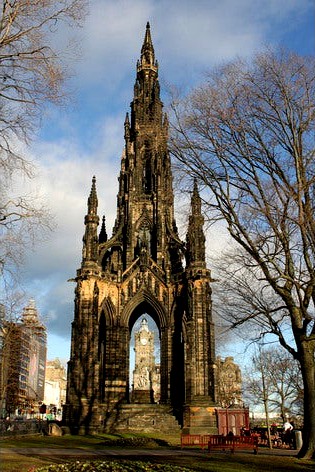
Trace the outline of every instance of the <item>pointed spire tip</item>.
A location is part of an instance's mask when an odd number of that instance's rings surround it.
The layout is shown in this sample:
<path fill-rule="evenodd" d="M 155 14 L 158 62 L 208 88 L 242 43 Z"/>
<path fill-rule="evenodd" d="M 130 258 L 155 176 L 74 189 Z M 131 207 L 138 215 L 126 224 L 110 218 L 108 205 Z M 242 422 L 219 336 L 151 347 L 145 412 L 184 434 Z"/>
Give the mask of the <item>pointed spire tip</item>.
<path fill-rule="evenodd" d="M 138 68 L 142 66 L 147 66 L 145 67 L 151 66 L 155 67 L 155 60 L 154 49 L 152 41 L 150 28 L 150 24 L 151 23 L 147 22 L 144 40 L 141 51 L 141 58 L 139 66 L 137 63 L 137 68 Z"/>
<path fill-rule="evenodd" d="M 107 241 L 106 225 L 105 222 L 105 215 L 103 215 L 102 220 L 101 230 L 99 236 L 99 243 L 101 244 Z"/>
<path fill-rule="evenodd" d="M 193 187 L 193 193 L 199 193 L 197 178 L 195 177 L 194 176 Z"/>

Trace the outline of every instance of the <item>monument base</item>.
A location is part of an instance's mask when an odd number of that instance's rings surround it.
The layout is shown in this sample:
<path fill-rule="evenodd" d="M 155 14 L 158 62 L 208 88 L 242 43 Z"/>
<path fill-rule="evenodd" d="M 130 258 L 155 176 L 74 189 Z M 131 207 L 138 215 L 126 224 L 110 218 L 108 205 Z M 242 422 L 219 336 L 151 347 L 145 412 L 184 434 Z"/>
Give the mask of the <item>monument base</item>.
<path fill-rule="evenodd" d="M 149 390 L 133 390 L 132 395 L 132 403 L 141 404 L 149 404 L 153 403 L 153 392 Z"/>
<path fill-rule="evenodd" d="M 192 404 L 190 405 L 186 405 L 184 409 L 184 418 L 182 432 L 184 434 L 218 434 L 218 425 L 216 409 L 215 405 L 204 405 Z"/>

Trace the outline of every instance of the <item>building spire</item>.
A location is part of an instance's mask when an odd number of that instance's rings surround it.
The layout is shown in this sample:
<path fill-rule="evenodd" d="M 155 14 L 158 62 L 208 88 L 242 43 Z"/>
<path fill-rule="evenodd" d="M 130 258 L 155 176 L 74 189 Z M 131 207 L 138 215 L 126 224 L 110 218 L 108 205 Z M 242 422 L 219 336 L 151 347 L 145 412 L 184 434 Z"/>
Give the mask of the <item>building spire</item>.
<path fill-rule="evenodd" d="M 96 188 L 96 179 L 94 175 L 92 179 L 92 184 L 89 198 L 88 199 L 88 214 L 91 215 L 95 215 L 97 214 L 97 210 L 98 202 Z"/>
<path fill-rule="evenodd" d="M 149 22 L 147 22 L 145 36 L 141 51 L 141 66 L 144 67 L 152 66 L 156 66 L 154 49 L 152 41 Z"/>
<path fill-rule="evenodd" d="M 129 115 L 127 111 L 124 125 L 124 129 L 125 131 L 124 136 L 125 140 L 128 140 L 130 137 L 130 124 Z"/>
<path fill-rule="evenodd" d="M 197 181 L 198 180 L 194 179 L 194 184 L 192 196 L 191 201 L 192 210 L 192 214 L 194 215 L 198 214 L 201 215 L 201 200 L 198 189 Z"/>
<path fill-rule="evenodd" d="M 145 37 L 141 50 L 141 58 L 137 62 L 137 74 L 134 89 L 134 99 L 131 105 L 131 121 L 130 125 L 131 137 L 131 141 L 134 137 L 135 133 L 139 131 L 138 126 L 145 125 L 155 122 L 159 124 L 159 127 L 162 127 L 162 109 L 163 105 L 160 99 L 160 88 L 158 78 L 158 65 L 155 56 L 154 49 L 151 37 L 150 26 L 147 22 Z M 125 122 L 125 130 L 128 129 Z"/>
<path fill-rule="evenodd" d="M 194 184 L 191 200 L 191 213 L 189 217 L 189 222 L 187 234 L 186 239 L 186 259 L 187 267 L 192 266 L 205 267 L 205 237 L 203 229 L 204 219 L 201 210 L 201 199 L 199 193 L 196 178 Z"/>
<path fill-rule="evenodd" d="M 102 224 L 99 236 L 99 243 L 101 244 L 107 241 L 107 235 L 105 221 L 105 214 L 102 219 Z"/>
<path fill-rule="evenodd" d="M 98 201 L 97 197 L 96 186 L 96 179 L 94 175 L 92 179 L 92 184 L 90 194 L 88 198 L 88 212 L 85 218 L 85 233 L 83 237 L 83 242 L 82 261 L 83 265 L 89 264 L 91 262 L 97 262 L 98 245 L 97 247 L 98 242 L 97 229 L 99 222 L 99 218 L 97 214 Z"/>

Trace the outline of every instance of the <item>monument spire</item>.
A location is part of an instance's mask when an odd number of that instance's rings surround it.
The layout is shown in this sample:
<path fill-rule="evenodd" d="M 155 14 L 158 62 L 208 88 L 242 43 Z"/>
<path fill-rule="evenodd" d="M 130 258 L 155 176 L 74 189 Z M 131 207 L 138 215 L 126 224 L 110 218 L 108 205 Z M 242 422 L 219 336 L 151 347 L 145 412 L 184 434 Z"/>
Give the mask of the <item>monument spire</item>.
<path fill-rule="evenodd" d="M 96 179 L 94 175 L 92 179 L 92 184 L 89 198 L 88 199 L 88 214 L 96 214 L 97 212 L 98 201 L 97 197 L 96 186 Z"/>
<path fill-rule="evenodd" d="M 172 186 L 172 177 L 170 157 L 167 143 L 168 123 L 163 111 L 163 105 L 160 99 L 160 90 L 157 67 L 149 23 L 147 23 L 144 40 L 141 50 L 141 58 L 137 65 L 136 79 L 134 89 L 134 97 L 131 103 L 131 113 L 126 115 L 124 126 L 125 148 L 122 156 L 119 186 L 117 216 L 114 229 L 116 240 L 120 239 L 123 250 L 122 265 L 123 272 L 142 252 L 141 262 L 148 261 L 147 257 L 151 258 L 160 266 L 174 273 L 182 270 L 179 251 L 181 244 L 177 232 L 174 216 L 174 200 Z M 108 252 L 106 257 L 111 257 L 112 253 Z M 165 245 L 169 245 L 173 248 L 169 250 Z"/>
<path fill-rule="evenodd" d="M 107 241 L 107 236 L 105 220 L 105 215 L 103 215 L 102 219 L 102 223 L 101 230 L 99 236 L 99 244 L 101 244 Z"/>
<path fill-rule="evenodd" d="M 187 234 L 186 239 L 186 257 L 187 267 L 192 266 L 205 267 L 205 237 L 203 229 L 204 219 L 201 210 L 201 201 L 196 180 L 195 179 L 191 200 L 191 213 L 189 217 L 189 222 Z"/>
<path fill-rule="evenodd" d="M 152 66 L 156 67 L 155 56 L 154 49 L 152 41 L 149 22 L 147 22 L 145 36 L 141 51 L 141 67 L 143 67 L 147 68 L 148 66 Z"/>
<path fill-rule="evenodd" d="M 99 218 L 97 214 L 98 202 L 97 194 L 96 189 L 96 179 L 94 175 L 92 179 L 92 184 L 87 206 L 88 207 L 88 211 L 84 221 L 85 223 L 85 233 L 83 237 L 82 265 L 85 265 L 91 262 L 95 263 L 97 261 L 98 251 L 98 240 L 97 229 L 99 222 Z"/>

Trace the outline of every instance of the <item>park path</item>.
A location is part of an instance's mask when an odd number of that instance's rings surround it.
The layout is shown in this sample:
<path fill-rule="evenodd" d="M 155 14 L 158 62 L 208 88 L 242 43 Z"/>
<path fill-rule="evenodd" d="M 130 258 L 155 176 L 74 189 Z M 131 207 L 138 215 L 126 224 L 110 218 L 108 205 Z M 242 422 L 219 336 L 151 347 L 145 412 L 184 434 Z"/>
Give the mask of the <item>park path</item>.
<path fill-rule="evenodd" d="M 71 457 L 69 456 L 99 458 L 109 456 L 132 457 L 149 457 L 192 456 L 204 456 L 208 454 L 207 451 L 184 449 L 112 449 L 101 449 L 63 448 L 47 448 L 43 447 L 39 448 L 27 448 L 11 447 L 9 448 L 0 448 L 0 454 L 3 458 L 8 453 L 13 452 L 17 454 L 29 456 L 36 456 Z M 286 456 L 293 456 L 297 454 L 297 450 L 281 449 L 274 449 L 272 450 L 259 448 L 259 454 L 267 455 Z M 235 455 L 242 453 L 243 454 L 253 454 L 252 451 L 237 451 Z M 210 454 L 228 454 L 225 452 L 219 451 Z"/>

